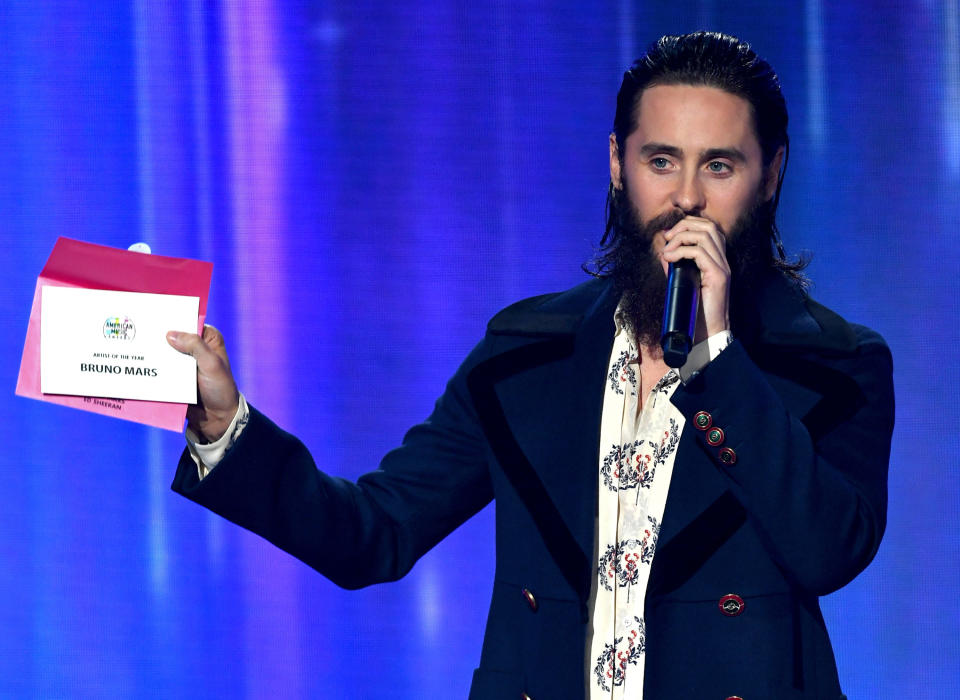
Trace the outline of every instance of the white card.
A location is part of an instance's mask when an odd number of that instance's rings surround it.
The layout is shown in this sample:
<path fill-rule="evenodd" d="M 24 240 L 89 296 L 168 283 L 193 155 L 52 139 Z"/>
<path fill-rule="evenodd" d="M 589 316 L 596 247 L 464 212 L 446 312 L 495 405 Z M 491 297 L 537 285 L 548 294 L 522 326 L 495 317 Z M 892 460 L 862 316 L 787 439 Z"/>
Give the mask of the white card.
<path fill-rule="evenodd" d="M 41 315 L 41 389 L 43 393 L 144 400 L 196 404 L 196 361 L 191 357 L 171 348 L 164 337 L 169 330 L 197 332 L 199 297 L 46 286 L 42 290 Z"/>

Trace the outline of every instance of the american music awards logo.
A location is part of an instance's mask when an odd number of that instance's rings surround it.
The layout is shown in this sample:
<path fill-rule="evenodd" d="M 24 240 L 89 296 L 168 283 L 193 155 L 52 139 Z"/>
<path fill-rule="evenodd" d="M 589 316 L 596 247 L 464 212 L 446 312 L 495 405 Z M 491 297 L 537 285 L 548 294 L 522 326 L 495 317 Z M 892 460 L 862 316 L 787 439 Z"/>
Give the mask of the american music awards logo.
<path fill-rule="evenodd" d="M 111 317 L 106 319 L 103 326 L 103 334 L 106 339 L 113 340 L 133 340 L 136 334 L 136 327 L 132 320 L 128 317 Z"/>

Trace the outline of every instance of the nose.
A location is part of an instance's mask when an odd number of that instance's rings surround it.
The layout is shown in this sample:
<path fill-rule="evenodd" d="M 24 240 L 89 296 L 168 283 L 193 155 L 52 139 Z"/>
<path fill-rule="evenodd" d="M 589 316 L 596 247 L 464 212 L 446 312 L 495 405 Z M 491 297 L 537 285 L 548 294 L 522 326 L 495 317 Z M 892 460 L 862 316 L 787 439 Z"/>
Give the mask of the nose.
<path fill-rule="evenodd" d="M 704 208 L 706 203 L 703 188 L 697 173 L 695 171 L 685 173 L 677 180 L 676 188 L 672 194 L 672 203 L 678 208 L 689 214 L 698 215 Z"/>

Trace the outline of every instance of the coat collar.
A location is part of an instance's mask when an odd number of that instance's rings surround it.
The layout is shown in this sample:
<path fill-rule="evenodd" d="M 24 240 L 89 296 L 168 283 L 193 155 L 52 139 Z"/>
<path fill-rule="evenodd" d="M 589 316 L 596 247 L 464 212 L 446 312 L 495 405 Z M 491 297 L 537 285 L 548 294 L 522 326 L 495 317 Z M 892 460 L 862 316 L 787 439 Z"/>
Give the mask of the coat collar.
<path fill-rule="evenodd" d="M 857 347 L 857 339 L 853 329 L 842 317 L 813 300 L 794 283 L 778 272 L 767 273 L 756 299 L 756 317 L 759 331 L 756 337 L 758 345 L 801 351 L 810 350 L 835 354 L 853 354 Z"/>
<path fill-rule="evenodd" d="M 813 300 L 795 284 L 778 272 L 767 273 L 759 288 L 754 311 L 756 324 L 744 339 L 747 344 L 805 351 L 810 350 L 840 354 L 851 354 L 856 351 L 857 338 L 850 324 L 837 314 Z M 596 330 L 599 324 L 613 333 L 612 317 L 619 300 L 614 293 L 612 279 L 591 279 L 563 293 L 543 295 L 524 300 L 504 309 L 489 322 L 488 331 L 494 335 L 536 338 L 555 338 L 567 335 L 583 336 Z"/>

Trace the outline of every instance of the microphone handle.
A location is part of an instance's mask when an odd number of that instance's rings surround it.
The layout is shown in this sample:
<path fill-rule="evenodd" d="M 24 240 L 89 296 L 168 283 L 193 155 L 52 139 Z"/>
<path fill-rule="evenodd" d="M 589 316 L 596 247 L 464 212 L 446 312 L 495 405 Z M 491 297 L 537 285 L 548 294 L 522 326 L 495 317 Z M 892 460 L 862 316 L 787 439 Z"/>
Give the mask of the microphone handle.
<path fill-rule="evenodd" d="M 662 327 L 661 346 L 663 350 L 665 363 L 670 367 L 677 368 L 683 365 L 691 348 L 695 330 L 699 299 L 700 281 L 700 272 L 694 261 L 689 259 L 682 259 L 669 265 L 666 297 Z"/>

